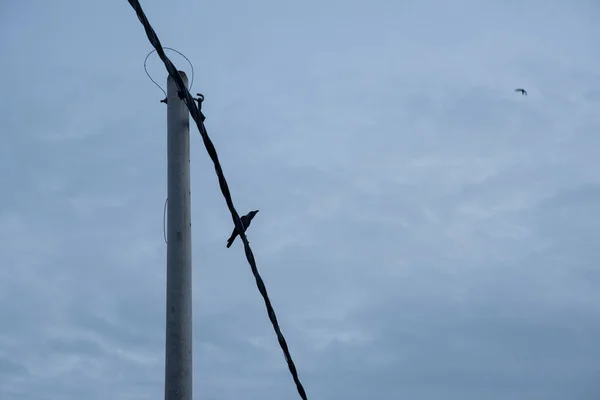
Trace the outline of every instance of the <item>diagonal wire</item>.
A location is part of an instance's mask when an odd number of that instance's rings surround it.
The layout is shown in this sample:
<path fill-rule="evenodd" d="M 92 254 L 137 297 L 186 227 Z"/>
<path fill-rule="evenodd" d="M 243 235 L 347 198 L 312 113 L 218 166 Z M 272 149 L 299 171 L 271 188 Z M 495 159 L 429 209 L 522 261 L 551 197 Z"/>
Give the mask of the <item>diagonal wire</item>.
<path fill-rule="evenodd" d="M 274 309 L 268 296 L 266 288 L 257 268 L 255 259 L 242 225 L 239 215 L 234 206 L 229 188 L 219 161 L 217 153 L 204 125 L 205 117 L 195 102 L 174 65 L 166 55 L 158 37 L 148 20 L 138 0 L 127 0 L 135 11 L 146 32 L 148 39 L 165 65 L 167 71 L 178 87 L 180 96 L 187 106 L 199 130 L 208 153 L 213 162 L 221 190 L 233 219 L 234 224 L 243 242 L 247 260 L 250 266 L 260 293 L 264 300 L 268 315 L 273 327 L 299 394 L 303 400 L 307 400 L 307 396 L 303 386 L 299 379 L 297 371 L 284 336 L 280 328 Z"/>

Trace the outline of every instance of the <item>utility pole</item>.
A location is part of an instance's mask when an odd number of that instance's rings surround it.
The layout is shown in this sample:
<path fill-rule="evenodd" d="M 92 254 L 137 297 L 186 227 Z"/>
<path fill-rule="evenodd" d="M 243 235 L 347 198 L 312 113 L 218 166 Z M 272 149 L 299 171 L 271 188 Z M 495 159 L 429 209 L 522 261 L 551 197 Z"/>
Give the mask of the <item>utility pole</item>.
<path fill-rule="evenodd" d="M 177 86 L 170 76 L 167 80 L 167 145 L 168 171 L 167 244 L 166 305 L 165 385 L 165 400 L 193 400 L 192 323 L 192 285 L 191 252 L 190 162 L 189 111 L 184 102 L 179 98 Z M 188 81 L 186 73 L 178 71 L 186 87 Z"/>

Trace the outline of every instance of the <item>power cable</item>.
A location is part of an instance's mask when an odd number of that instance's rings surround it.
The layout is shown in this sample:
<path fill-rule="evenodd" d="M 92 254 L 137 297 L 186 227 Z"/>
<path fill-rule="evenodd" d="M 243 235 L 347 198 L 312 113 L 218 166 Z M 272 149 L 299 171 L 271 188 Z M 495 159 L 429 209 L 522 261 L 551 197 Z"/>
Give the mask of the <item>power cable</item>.
<path fill-rule="evenodd" d="M 281 330 L 274 310 L 272 306 L 263 280 L 258 270 L 254 256 L 245 233 L 238 213 L 234 206 L 228 184 L 226 180 L 215 148 L 204 125 L 205 117 L 201 110 L 202 96 L 197 107 L 195 102 L 174 65 L 166 55 L 158 37 L 148 20 L 138 0 L 127 0 L 135 11 L 138 18 L 144 27 L 148 39 L 165 65 L 166 69 L 178 88 L 179 97 L 185 102 L 198 128 L 209 156 L 213 162 L 221 190 L 233 219 L 234 224 L 244 245 L 245 254 L 255 279 L 258 289 L 264 300 L 268 315 L 279 342 L 299 394 L 303 400 L 307 400 L 307 395 L 299 378 L 295 364 L 292 359 L 286 340 Z"/>
<path fill-rule="evenodd" d="M 152 78 L 147 69 L 147 61 L 149 57 L 152 53 L 156 51 L 156 49 L 152 49 L 147 55 L 144 60 L 144 70 L 149 79 L 164 93 L 166 100 L 167 95 L 165 90 Z M 177 53 L 183 57 L 189 64 L 191 68 L 191 79 L 189 89 L 190 90 L 192 89 L 194 81 L 194 76 L 195 74 L 193 65 L 189 59 L 182 53 L 172 48 L 168 47 L 164 47 L 164 49 L 173 51 Z M 165 100 L 161 101 L 165 103 Z"/>

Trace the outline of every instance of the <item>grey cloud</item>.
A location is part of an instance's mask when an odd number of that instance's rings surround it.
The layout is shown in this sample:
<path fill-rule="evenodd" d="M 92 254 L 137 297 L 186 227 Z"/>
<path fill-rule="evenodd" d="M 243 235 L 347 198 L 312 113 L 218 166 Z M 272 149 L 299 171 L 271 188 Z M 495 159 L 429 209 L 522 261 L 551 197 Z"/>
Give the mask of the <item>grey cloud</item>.
<path fill-rule="evenodd" d="M 592 2 L 569 5 L 536 1 L 525 4 L 456 2 L 310 1 L 300 4 L 222 2 L 163 5 L 151 0 L 142 3 L 164 45 L 183 51 L 195 64 L 194 92 L 205 93 L 206 125 L 217 148 L 239 212 L 262 210 L 247 233 L 309 398 L 447 399 L 593 399 L 598 393 L 598 294 L 597 210 L 598 86 L 595 15 L 600 11 Z M 8 61 L 1 66 L 7 95 L 0 100 L 0 128 L 4 134 L 0 152 L 0 390 L 2 399 L 154 399 L 163 396 L 165 259 L 163 208 L 166 195 L 166 148 L 164 95 L 146 78 L 141 64 L 151 46 L 128 3 L 62 2 L 1 5 L 0 44 Z M 295 389 L 239 244 L 224 248 L 232 223 L 218 187 L 214 169 L 192 123 L 192 164 L 195 397 L 214 400 L 296 398 Z M 150 74 L 163 85 L 167 75 L 155 55 L 150 60 Z M 512 92 L 519 85 L 529 90 L 527 99 Z M 184 60 L 173 54 L 177 66 L 187 70 Z"/>

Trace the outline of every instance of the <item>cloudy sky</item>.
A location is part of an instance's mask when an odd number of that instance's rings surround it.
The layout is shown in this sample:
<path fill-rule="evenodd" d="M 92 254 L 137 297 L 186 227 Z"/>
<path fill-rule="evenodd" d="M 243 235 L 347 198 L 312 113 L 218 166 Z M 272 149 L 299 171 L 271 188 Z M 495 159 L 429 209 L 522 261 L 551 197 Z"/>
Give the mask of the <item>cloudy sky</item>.
<path fill-rule="evenodd" d="M 145 0 L 141 3 L 163 44 L 183 52 L 195 66 L 194 92 L 205 93 L 206 125 L 219 153 L 239 213 L 261 209 L 247 234 L 310 399 L 511 400 L 599 399 L 600 393 L 600 246 L 594 246 L 600 234 L 600 98 L 599 3 L 593 0 L 560 1 L 308 0 L 302 2 L 252 1 Z M 165 257 L 163 207 L 166 195 L 166 109 L 161 91 L 144 74 L 143 59 L 152 48 L 128 1 L 0 1 L 0 45 L 4 95 L 0 99 L 0 398 L 4 400 L 161 399 L 164 395 Z M 239 242 L 224 248 L 233 225 L 197 129 L 191 128 L 195 398 L 205 400 L 298 399 Z M 165 85 L 166 71 L 154 54 L 147 65 L 154 79 Z M 191 75 L 185 59 L 171 51 L 173 63 Z M 528 89 L 527 98 L 513 91 L 516 86 Z"/>

